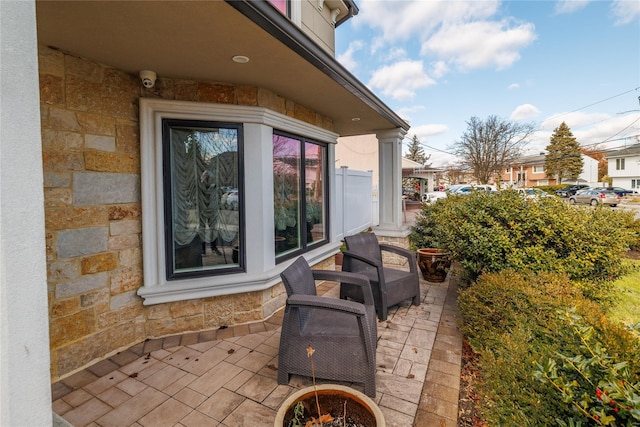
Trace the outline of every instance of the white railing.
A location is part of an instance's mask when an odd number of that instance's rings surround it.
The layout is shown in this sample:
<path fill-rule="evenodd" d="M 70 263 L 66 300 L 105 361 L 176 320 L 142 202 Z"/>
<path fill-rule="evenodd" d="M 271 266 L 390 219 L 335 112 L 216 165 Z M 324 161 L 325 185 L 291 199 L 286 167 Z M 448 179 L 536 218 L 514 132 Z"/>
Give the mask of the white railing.
<path fill-rule="evenodd" d="M 340 167 L 336 172 L 336 215 L 332 224 L 336 231 L 337 238 L 341 239 L 345 236 L 351 235 L 367 229 L 378 224 L 379 220 L 379 203 L 377 195 L 377 191 L 374 192 L 372 181 L 372 171 L 366 171 L 368 172 L 351 170 L 346 167 Z"/>

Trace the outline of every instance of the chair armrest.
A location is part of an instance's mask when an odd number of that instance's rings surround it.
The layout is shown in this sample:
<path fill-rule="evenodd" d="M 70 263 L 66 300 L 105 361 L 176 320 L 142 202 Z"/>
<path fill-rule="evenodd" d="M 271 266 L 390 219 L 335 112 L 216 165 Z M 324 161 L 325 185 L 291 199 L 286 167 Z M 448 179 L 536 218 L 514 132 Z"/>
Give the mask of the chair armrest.
<path fill-rule="evenodd" d="M 359 316 L 366 316 L 366 311 L 364 305 L 358 302 L 314 295 L 308 295 L 294 294 L 287 299 L 287 304 L 291 306 L 325 309 L 347 313 Z"/>
<path fill-rule="evenodd" d="M 410 271 L 417 272 L 417 268 L 416 263 L 417 259 L 416 257 L 416 253 L 408 249 L 388 244 L 380 244 L 380 249 L 383 251 L 390 252 L 398 255 L 407 259 L 409 265 Z"/>
<path fill-rule="evenodd" d="M 383 266 L 381 262 L 376 260 L 364 257 L 358 254 L 348 250 L 342 252 L 344 257 L 348 257 L 361 261 L 374 267 L 380 270 L 381 270 Z"/>
<path fill-rule="evenodd" d="M 365 276 L 361 274 L 342 271 L 318 270 L 311 270 L 315 280 L 325 280 L 355 285 L 361 287 L 365 305 L 374 305 L 373 296 L 369 279 Z"/>

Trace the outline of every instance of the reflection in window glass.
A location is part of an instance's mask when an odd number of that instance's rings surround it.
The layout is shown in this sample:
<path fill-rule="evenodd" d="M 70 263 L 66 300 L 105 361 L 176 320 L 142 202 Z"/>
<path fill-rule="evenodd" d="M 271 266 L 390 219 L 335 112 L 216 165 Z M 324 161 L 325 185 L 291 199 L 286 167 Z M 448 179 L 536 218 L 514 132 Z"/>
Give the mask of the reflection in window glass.
<path fill-rule="evenodd" d="M 289 0 L 269 0 L 269 2 L 273 4 L 278 10 L 286 16 L 289 16 L 288 11 L 288 6 Z"/>
<path fill-rule="evenodd" d="M 326 152 L 321 145 L 306 142 L 305 147 L 305 180 L 306 202 L 307 245 L 313 245 L 324 240 L 326 236 L 325 229 L 325 214 L 326 210 L 324 194 L 324 190 L 325 156 Z"/>
<path fill-rule="evenodd" d="M 163 138 L 165 182 L 165 222 L 167 257 L 167 279 L 185 276 L 197 276 L 239 270 L 242 264 L 242 231 L 240 225 L 242 216 L 242 189 L 240 183 L 239 153 L 241 146 L 241 127 L 237 125 L 223 125 L 215 123 L 173 120 L 163 120 Z"/>
<path fill-rule="evenodd" d="M 295 251 L 301 248 L 301 242 L 299 228 L 300 208 L 300 176 L 301 144 L 299 140 L 280 135 L 274 135 L 273 142 L 274 158 L 273 162 L 274 184 L 274 214 L 275 234 L 276 256 Z"/>
<path fill-rule="evenodd" d="M 273 139 L 274 206 L 275 250 L 277 259 L 285 259 L 305 251 L 313 246 L 327 241 L 326 218 L 327 207 L 326 200 L 326 145 L 313 142 L 297 137 L 274 132 Z"/>

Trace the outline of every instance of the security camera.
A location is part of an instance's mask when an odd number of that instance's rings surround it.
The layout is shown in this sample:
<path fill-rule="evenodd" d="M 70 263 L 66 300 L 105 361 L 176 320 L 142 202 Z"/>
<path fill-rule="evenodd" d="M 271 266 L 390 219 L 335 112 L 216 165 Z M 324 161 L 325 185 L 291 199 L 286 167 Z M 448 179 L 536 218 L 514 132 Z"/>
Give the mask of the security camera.
<path fill-rule="evenodd" d="M 148 70 L 142 70 L 139 74 L 140 77 L 143 85 L 145 88 L 152 88 L 154 85 L 157 78 L 157 76 L 155 72 Z"/>

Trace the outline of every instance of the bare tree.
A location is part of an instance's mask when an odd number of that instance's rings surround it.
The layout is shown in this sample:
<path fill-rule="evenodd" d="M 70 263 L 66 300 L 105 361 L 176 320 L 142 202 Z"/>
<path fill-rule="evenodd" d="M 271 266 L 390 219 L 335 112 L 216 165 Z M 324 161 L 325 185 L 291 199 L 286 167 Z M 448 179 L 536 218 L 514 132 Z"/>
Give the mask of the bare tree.
<path fill-rule="evenodd" d="M 468 127 L 460 140 L 455 142 L 452 148 L 454 152 L 473 172 L 474 177 L 481 183 L 487 184 L 492 176 L 497 175 L 511 163 L 521 155 L 522 148 L 528 143 L 528 139 L 536 129 L 533 123 L 522 124 L 505 120 L 496 116 L 489 116 L 485 121 L 473 116 L 467 123 Z"/>
<path fill-rule="evenodd" d="M 461 165 L 456 163 L 457 164 L 451 164 L 444 167 L 445 170 L 444 175 L 447 183 L 451 185 L 460 183 L 464 175 L 464 171 L 465 167 Z"/>

